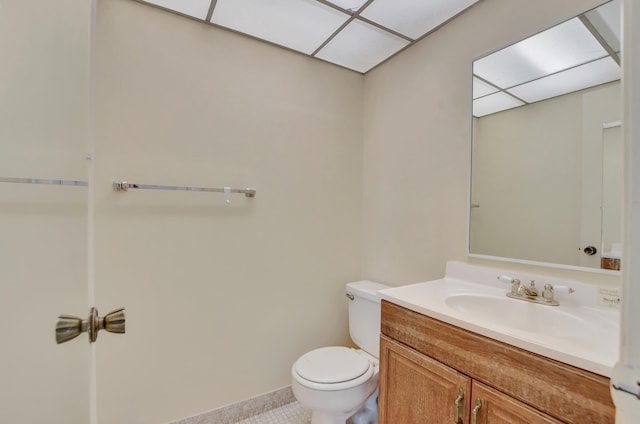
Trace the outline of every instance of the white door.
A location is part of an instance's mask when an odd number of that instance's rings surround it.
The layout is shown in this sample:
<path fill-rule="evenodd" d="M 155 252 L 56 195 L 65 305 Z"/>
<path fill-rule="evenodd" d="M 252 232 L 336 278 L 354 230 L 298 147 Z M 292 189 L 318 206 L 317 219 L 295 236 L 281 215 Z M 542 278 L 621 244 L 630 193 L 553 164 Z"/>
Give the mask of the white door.
<path fill-rule="evenodd" d="M 602 254 L 603 258 L 617 259 L 621 257 L 624 177 L 623 173 L 624 151 L 621 125 L 611 125 L 603 129 L 603 176 L 602 199 Z"/>
<path fill-rule="evenodd" d="M 603 155 L 607 152 L 604 145 L 611 146 L 604 140 L 609 137 L 609 127 L 619 124 L 622 115 L 619 86 L 612 86 L 592 90 L 583 94 L 582 157 L 582 166 L 581 183 L 582 187 L 581 222 L 581 238 L 580 243 L 576 248 L 577 261 L 580 266 L 595 268 L 600 268 L 603 253 L 610 254 L 611 248 L 604 245 L 603 232 L 603 207 L 608 197 L 619 195 L 615 194 L 621 187 L 615 190 L 611 187 L 604 188 L 605 162 L 612 163 L 610 159 L 604 159 Z M 618 200 L 618 211 L 622 201 Z M 613 212 L 609 206 L 609 212 Z"/>
<path fill-rule="evenodd" d="M 56 344 L 55 332 L 56 320 L 59 314 L 86 315 L 88 310 L 87 261 L 87 186 L 9 182 L 9 178 L 35 178 L 78 181 L 87 181 L 85 157 L 87 134 L 89 20 L 89 2 L 73 0 L 0 0 L 0 179 L 0 273 L 0 330 L 3 338 L 0 353 L 0 423 L 86 424 L 90 420 L 90 346 L 85 336 L 72 343 Z"/>

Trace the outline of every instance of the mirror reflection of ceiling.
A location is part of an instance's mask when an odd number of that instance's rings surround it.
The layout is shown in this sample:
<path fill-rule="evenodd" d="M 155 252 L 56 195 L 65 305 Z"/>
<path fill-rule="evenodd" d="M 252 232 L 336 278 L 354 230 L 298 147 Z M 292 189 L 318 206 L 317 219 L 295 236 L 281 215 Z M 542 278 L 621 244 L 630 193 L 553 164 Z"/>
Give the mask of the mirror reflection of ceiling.
<path fill-rule="evenodd" d="M 137 0 L 141 2 L 152 5 L 211 24 L 238 32 L 362 73 L 366 72 L 427 35 L 474 4 L 477 0 L 255 0 Z"/>
<path fill-rule="evenodd" d="M 473 67 L 473 116 L 479 117 L 536 102 L 620 79 L 621 0 L 614 0 L 586 13 L 475 61 Z"/>

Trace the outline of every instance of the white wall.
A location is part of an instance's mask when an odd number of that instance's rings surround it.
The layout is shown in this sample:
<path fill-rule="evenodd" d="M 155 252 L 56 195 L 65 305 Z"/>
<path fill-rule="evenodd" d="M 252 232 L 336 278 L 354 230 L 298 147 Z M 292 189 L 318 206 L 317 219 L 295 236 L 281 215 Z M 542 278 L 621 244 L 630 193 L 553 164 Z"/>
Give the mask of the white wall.
<path fill-rule="evenodd" d="M 402 284 L 438 278 L 443 275 L 446 261 L 452 259 L 465 260 L 466 247 L 468 179 L 471 121 L 471 64 L 473 60 L 598 5 L 599 1 L 522 1 L 493 0 L 480 2 L 455 20 L 365 76 L 364 97 L 364 217 L 363 246 L 364 276 L 378 281 Z M 545 275 L 579 278 L 591 282 L 617 285 L 618 278 L 583 273 L 499 263 L 500 265 Z M 471 260 L 476 263 L 496 264 L 488 261 Z"/>
<path fill-rule="evenodd" d="M 623 253 L 634 259 L 640 257 L 640 212 L 638 208 L 640 196 L 640 158 L 638 146 L 640 142 L 640 135 L 637 122 L 640 117 L 640 90 L 636 77 L 640 68 L 640 33 L 636 24 L 640 18 L 640 9 L 633 0 L 624 0 L 624 36 L 623 36 L 625 56 L 623 63 L 623 84 L 624 124 L 623 128 L 625 149 L 625 196 L 624 225 L 625 233 Z M 640 380 L 640 334 L 637 330 L 637 324 L 640 320 L 640 262 L 636 260 L 622 261 L 624 281 L 623 288 L 622 330 L 620 362 L 615 367 L 612 381 L 618 384 L 627 386 L 630 390 L 637 389 L 637 385 Z M 611 390 L 616 408 L 616 424 L 636 424 L 640 419 L 640 404 L 636 396 L 619 391 Z"/>
<path fill-rule="evenodd" d="M 103 335 L 98 343 L 98 413 L 100 422 L 155 423 L 181 418 L 290 385 L 290 366 L 299 355 L 315 347 L 349 343 L 344 284 L 360 278 L 362 162 L 361 104 L 363 80 L 359 74 L 128 0 L 110 0 L 98 2 L 96 88 L 96 296 L 101 312 L 123 305 L 127 310 L 127 334 L 122 337 Z M 227 206 L 221 194 L 147 191 L 112 192 L 111 183 L 115 179 L 154 184 L 256 187 L 254 200 L 235 195 Z"/>

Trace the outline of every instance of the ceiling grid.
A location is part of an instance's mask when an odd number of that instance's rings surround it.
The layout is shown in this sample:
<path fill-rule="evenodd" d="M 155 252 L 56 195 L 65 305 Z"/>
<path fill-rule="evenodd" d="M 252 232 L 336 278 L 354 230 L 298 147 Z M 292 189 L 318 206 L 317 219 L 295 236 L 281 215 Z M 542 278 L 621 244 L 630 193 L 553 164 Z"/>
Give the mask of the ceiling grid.
<path fill-rule="evenodd" d="M 203 23 L 232 31 L 364 74 L 425 37 L 476 4 L 480 0 L 134 0 L 198 20 Z M 597 8 L 475 61 L 473 68 L 473 115 L 479 117 L 620 79 L 620 0 L 613 0 Z"/>
<path fill-rule="evenodd" d="M 414 43 L 475 4 L 477 0 L 255 0 L 135 0 L 211 24 L 259 39 L 362 73 L 367 72 Z"/>

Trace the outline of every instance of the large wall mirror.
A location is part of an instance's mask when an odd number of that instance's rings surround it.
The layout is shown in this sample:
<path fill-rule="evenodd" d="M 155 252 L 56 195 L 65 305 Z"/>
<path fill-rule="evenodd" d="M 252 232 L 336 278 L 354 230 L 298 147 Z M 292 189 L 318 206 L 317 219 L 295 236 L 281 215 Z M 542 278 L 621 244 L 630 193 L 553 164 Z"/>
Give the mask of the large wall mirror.
<path fill-rule="evenodd" d="M 620 268 L 623 168 L 621 127 L 620 47 L 621 0 L 613 0 L 597 8 L 473 62 L 473 127 L 469 224 L 469 255 L 521 262 L 614 271 Z"/>

